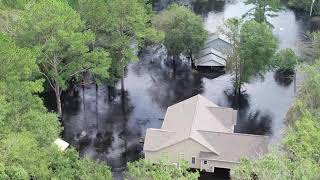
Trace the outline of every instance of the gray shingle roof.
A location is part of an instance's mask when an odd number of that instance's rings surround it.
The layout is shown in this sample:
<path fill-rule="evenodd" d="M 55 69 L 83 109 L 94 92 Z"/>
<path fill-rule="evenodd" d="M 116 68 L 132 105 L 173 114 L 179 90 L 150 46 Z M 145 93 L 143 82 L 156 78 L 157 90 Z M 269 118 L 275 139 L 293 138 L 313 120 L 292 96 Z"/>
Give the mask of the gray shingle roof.
<path fill-rule="evenodd" d="M 161 129 L 153 129 L 151 128 L 147 129 L 144 145 L 144 151 L 158 151 L 166 147 L 174 145 L 187 139 L 193 139 L 208 149 L 207 153 L 202 152 L 202 156 L 206 155 L 215 160 L 228 161 L 232 162 L 234 161 L 238 161 L 241 156 L 255 157 L 260 153 L 264 153 L 267 149 L 268 137 L 233 133 L 233 128 L 236 121 L 236 111 L 230 108 L 220 107 L 200 95 L 197 95 L 174 105 L 168 107 L 163 124 Z"/>

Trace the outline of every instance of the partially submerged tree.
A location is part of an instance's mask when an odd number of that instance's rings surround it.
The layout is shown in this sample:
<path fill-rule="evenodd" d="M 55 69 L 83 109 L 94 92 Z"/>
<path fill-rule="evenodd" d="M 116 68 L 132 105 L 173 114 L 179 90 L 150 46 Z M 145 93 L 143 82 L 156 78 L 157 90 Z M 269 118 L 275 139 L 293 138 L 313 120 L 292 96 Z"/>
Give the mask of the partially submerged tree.
<path fill-rule="evenodd" d="M 272 26 L 267 20 L 267 17 L 272 17 L 276 16 L 276 13 L 281 10 L 281 4 L 279 0 L 246 0 L 245 3 L 246 4 L 251 4 L 255 6 L 247 12 L 244 16 L 244 17 L 253 16 L 254 20 L 257 22 L 262 23 L 266 23 Z"/>
<path fill-rule="evenodd" d="M 264 23 L 258 23 L 253 20 L 242 23 L 241 20 L 235 19 L 229 19 L 227 23 L 228 30 L 225 33 L 232 42 L 232 52 L 228 56 L 227 68 L 233 75 L 234 87 L 235 93 L 239 95 L 241 92 L 242 85 L 257 77 L 262 77 L 264 72 L 266 72 L 270 68 L 272 64 L 272 60 L 276 51 L 277 45 L 277 40 L 272 33 L 272 29 Z"/>
<path fill-rule="evenodd" d="M 31 47 L 39 51 L 38 61 L 42 74 L 47 80 L 48 83 L 56 95 L 57 109 L 60 116 L 62 115 L 61 94 L 68 86 L 69 81 L 73 78 L 78 77 L 84 72 L 90 72 L 97 75 L 102 78 L 108 78 L 108 69 L 111 61 L 108 57 L 107 53 L 99 49 L 89 49 L 88 45 L 94 41 L 95 35 L 90 32 L 81 32 L 83 25 L 80 18 L 80 15 L 67 4 L 59 1 L 51 0 L 41 1 L 24 12 L 18 23 L 16 39 L 21 46 Z"/>
<path fill-rule="evenodd" d="M 173 164 L 167 161 L 159 161 L 161 162 L 155 164 L 147 160 L 142 159 L 131 163 L 128 163 L 128 168 L 125 174 L 126 179 L 129 180 L 143 179 L 158 180 L 158 179 L 165 180 L 169 180 L 173 179 L 180 180 L 196 180 L 200 177 L 199 172 L 189 172 L 188 169 L 188 162 L 182 161 L 184 162 L 179 163 L 179 167 L 177 167 Z"/>
<path fill-rule="evenodd" d="M 294 73 L 295 69 L 295 67 L 297 64 L 299 60 L 299 59 L 295 53 L 292 49 L 283 49 L 276 53 L 276 55 L 275 55 L 273 65 L 278 71 L 290 73 Z"/>
<path fill-rule="evenodd" d="M 309 13 L 311 17 L 312 16 L 315 16 L 320 15 L 320 1 L 318 0 L 289 0 L 288 3 L 289 7 L 299 10 L 302 10 Z"/>
<path fill-rule="evenodd" d="M 192 54 L 197 52 L 203 47 L 204 43 L 207 38 L 208 34 L 204 27 L 202 18 L 194 13 L 192 10 L 184 6 L 180 6 L 175 4 L 171 6 L 166 10 L 158 15 L 153 19 L 153 23 L 156 28 L 164 32 L 165 34 L 164 44 L 167 50 L 169 56 L 173 56 L 174 60 L 182 54 L 183 54 L 192 58 Z"/>
<path fill-rule="evenodd" d="M 86 27 L 96 33 L 97 37 L 95 42 L 95 46 L 101 47 L 110 52 L 110 55 L 112 59 L 112 64 L 109 70 L 110 76 L 109 81 L 114 82 L 121 78 L 122 89 L 124 89 L 124 83 L 123 81 L 125 69 L 129 62 L 133 60 L 138 60 L 137 53 L 138 49 L 142 46 L 144 41 L 148 39 L 157 40 L 157 36 L 161 38 L 161 34 L 151 27 L 151 23 L 150 23 L 152 14 L 150 5 L 145 3 L 143 0 L 124 0 L 120 1 L 108 0 L 99 0 L 95 1 L 85 0 L 80 0 L 78 4 L 77 8 L 80 13 L 82 18 L 85 22 Z"/>

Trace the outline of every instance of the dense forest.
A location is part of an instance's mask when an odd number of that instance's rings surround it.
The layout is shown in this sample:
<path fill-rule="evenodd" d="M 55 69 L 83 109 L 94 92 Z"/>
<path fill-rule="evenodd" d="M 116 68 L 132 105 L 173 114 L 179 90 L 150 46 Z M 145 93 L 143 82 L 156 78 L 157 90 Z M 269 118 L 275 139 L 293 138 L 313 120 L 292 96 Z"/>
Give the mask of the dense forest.
<path fill-rule="evenodd" d="M 61 135 L 62 129 L 61 120 L 63 116 L 62 93 L 74 85 L 85 83 L 85 76 L 90 76 L 92 81 L 98 85 L 102 83 L 114 86 L 119 80 L 123 89 L 124 68 L 132 61 L 138 61 L 138 52 L 145 47 L 163 44 L 167 50 L 168 55 L 174 65 L 181 54 L 192 60 L 192 54 L 200 50 L 209 34 L 204 28 L 202 17 L 194 14 L 192 10 L 184 6 L 173 5 L 161 13 L 153 13 L 152 6 L 148 1 L 141 0 L 0 0 L 0 149 L 0 179 L 112 179 L 112 170 L 105 163 L 81 157 L 73 147 L 62 152 L 52 143 Z M 290 49 L 278 50 L 277 39 L 272 33 L 272 26 L 266 18 L 281 10 L 279 1 L 268 0 L 264 1 L 253 1 L 249 0 L 245 2 L 256 6 L 246 14 L 247 19 L 229 19 L 226 23 L 227 28 L 224 32 L 233 42 L 233 50 L 229 57 L 227 70 L 233 77 L 234 93 L 240 95 L 243 84 L 271 69 L 292 74 L 297 70 L 302 71 L 305 77 L 303 85 L 300 89 L 295 103 L 288 113 L 286 119 L 288 127 L 280 144 L 270 146 L 271 151 L 259 160 L 253 161 L 245 159 L 231 174 L 233 179 L 320 179 L 320 59 L 320 33 L 316 32 L 310 35 L 311 42 L 307 43 L 306 56 L 299 57 Z M 127 179 L 197 179 L 200 172 L 189 172 L 187 164 L 183 161 L 179 169 L 165 160 L 156 165 L 144 160 L 140 160 L 128 164 L 125 175 Z M 55 94 L 56 106 L 56 113 L 48 112 L 40 95 L 44 92 L 51 92 Z M 289 6 L 307 11 L 311 5 L 307 0 L 289 0 Z M 315 2 L 313 14 L 318 15 L 320 10 Z"/>

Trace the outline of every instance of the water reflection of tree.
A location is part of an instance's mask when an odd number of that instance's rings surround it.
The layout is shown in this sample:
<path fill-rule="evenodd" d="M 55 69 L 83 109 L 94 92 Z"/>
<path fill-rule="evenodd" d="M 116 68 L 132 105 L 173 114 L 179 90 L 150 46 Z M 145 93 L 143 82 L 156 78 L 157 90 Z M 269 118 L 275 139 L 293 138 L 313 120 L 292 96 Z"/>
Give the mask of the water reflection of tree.
<path fill-rule="evenodd" d="M 175 71 L 172 71 L 171 63 L 164 60 L 164 65 L 161 65 L 161 62 L 156 62 L 152 64 L 149 68 L 149 73 L 153 80 L 153 84 L 148 90 L 148 92 L 154 102 L 158 104 L 162 108 L 166 108 L 171 105 L 184 100 L 195 95 L 203 93 L 203 86 L 202 77 L 196 72 L 192 70 L 189 63 L 185 61 L 177 61 Z"/>
<path fill-rule="evenodd" d="M 189 0 L 188 1 L 182 0 L 151 0 L 152 6 L 153 4 L 153 9 L 156 11 L 161 11 L 165 9 L 171 4 L 175 3 L 189 5 L 187 4 L 191 4 L 191 1 Z"/>
<path fill-rule="evenodd" d="M 75 147 L 79 150 L 82 155 L 88 155 L 92 158 L 108 162 L 113 168 L 122 168 L 126 166 L 127 161 L 138 159 L 142 146 L 139 142 L 141 138 L 141 130 L 139 130 L 140 126 L 134 127 L 129 127 L 130 116 L 134 108 L 130 100 L 128 92 L 113 88 L 112 87 L 102 86 L 96 89 L 96 85 L 92 84 L 83 89 L 79 87 L 80 92 L 66 97 L 67 105 L 65 113 L 66 115 L 64 121 L 67 125 L 68 132 L 65 132 L 64 137 Z"/>
<path fill-rule="evenodd" d="M 222 12 L 224 8 L 225 2 L 226 1 L 209 0 L 204 1 L 202 0 L 196 0 L 192 3 L 193 8 L 195 12 L 195 13 L 200 14 L 206 17 L 208 14 L 208 13 L 213 11 L 216 12 Z"/>
<path fill-rule="evenodd" d="M 225 4 L 225 1 L 213 0 L 171 0 L 152 0 L 153 7 L 155 11 L 161 11 L 165 9 L 171 4 L 175 3 L 191 7 L 195 12 L 196 13 L 200 15 L 207 16 L 209 12 L 215 11 L 216 12 L 222 12 Z"/>
<path fill-rule="evenodd" d="M 246 118 L 248 120 L 244 121 L 241 121 L 236 129 L 237 132 L 242 133 L 252 134 L 259 135 L 270 135 L 271 133 L 272 118 L 270 114 L 266 113 L 262 113 L 262 112 L 258 110 L 259 111 L 252 112 L 248 114 Z"/>
<path fill-rule="evenodd" d="M 274 79 L 277 84 L 284 87 L 288 87 L 292 82 L 294 78 L 294 73 L 290 72 L 282 71 L 276 71 L 274 75 Z"/>
<path fill-rule="evenodd" d="M 114 98 L 109 104 L 110 108 L 103 116 L 103 123 L 98 130 L 97 136 L 94 140 L 94 148 L 98 153 L 96 158 L 104 160 L 108 162 L 112 167 L 116 169 L 120 168 L 121 169 L 125 167 L 127 161 L 134 160 L 138 159 L 139 152 L 142 151 L 138 140 L 141 138 L 141 134 L 134 128 L 129 127 L 128 124 L 129 118 L 134 108 L 130 100 L 129 95 L 127 91 L 117 90 L 116 94 Z"/>
<path fill-rule="evenodd" d="M 243 92 L 239 95 L 235 95 L 233 90 L 232 89 L 230 90 L 226 90 L 225 93 L 226 98 L 228 102 L 228 106 L 238 110 L 237 124 L 235 128 L 235 132 L 242 133 L 250 134 L 263 135 L 267 135 L 271 134 L 271 129 L 272 119 L 271 115 L 267 113 L 263 113 L 262 111 L 258 110 L 254 111 L 250 111 L 250 95 L 244 92 Z"/>

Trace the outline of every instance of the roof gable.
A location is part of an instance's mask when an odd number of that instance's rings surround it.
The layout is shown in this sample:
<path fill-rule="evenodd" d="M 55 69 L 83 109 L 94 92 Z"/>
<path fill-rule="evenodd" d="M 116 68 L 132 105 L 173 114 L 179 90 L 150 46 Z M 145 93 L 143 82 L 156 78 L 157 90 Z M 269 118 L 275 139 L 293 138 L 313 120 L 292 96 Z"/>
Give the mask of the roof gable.
<path fill-rule="evenodd" d="M 147 130 L 144 148 L 145 149 L 156 151 L 182 141 L 190 138 L 196 141 L 208 149 L 212 152 L 219 154 L 219 152 L 209 143 L 206 140 L 197 130 L 209 130 L 219 132 L 229 132 L 232 130 L 224 125 L 227 124 L 220 121 L 225 120 L 218 116 L 214 116 L 210 110 L 210 108 L 214 108 L 219 109 L 220 107 L 200 95 L 198 95 L 176 104 L 168 107 L 163 124 L 161 130 L 153 129 L 149 129 Z M 225 113 L 229 113 L 233 111 L 230 110 L 229 111 L 225 111 Z M 231 114 L 227 117 L 233 117 Z"/>

